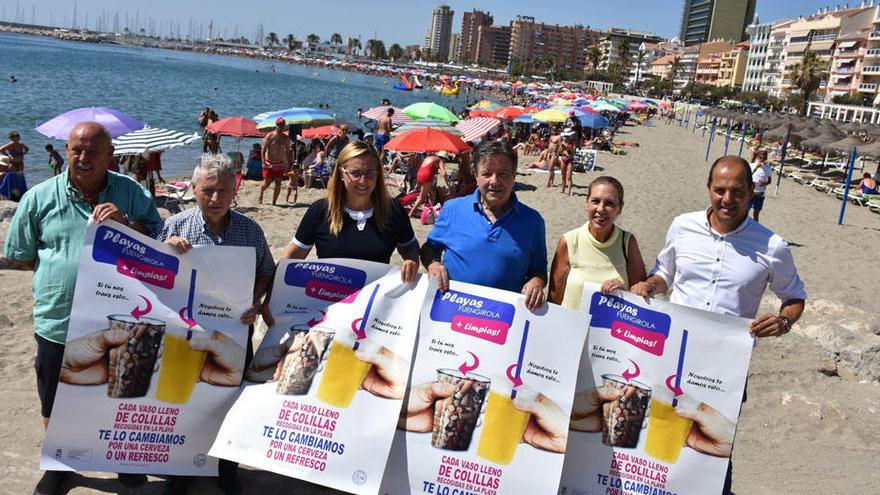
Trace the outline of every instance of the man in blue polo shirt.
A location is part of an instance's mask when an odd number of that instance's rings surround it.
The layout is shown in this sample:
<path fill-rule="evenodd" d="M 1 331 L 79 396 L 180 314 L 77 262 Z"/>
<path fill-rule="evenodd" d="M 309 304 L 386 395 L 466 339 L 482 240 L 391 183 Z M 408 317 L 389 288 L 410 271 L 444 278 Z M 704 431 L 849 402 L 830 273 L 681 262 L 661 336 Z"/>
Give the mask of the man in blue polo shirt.
<path fill-rule="evenodd" d="M 544 220 L 538 212 L 519 202 L 513 192 L 515 183 L 517 159 L 516 153 L 506 141 L 484 142 L 477 150 L 477 191 L 472 195 L 451 200 L 446 203 L 421 252 L 422 261 L 431 277 L 435 278 L 441 291 L 448 290 L 449 279 L 521 293 L 525 295 L 527 308 L 533 309 L 543 304 L 545 299 L 543 290 L 547 280 L 547 254 Z"/>
<path fill-rule="evenodd" d="M 81 251 L 83 246 L 86 226 L 91 216 L 98 222 L 113 220 L 146 234 L 154 233 L 162 223 L 150 194 L 136 182 L 128 177 L 108 171 L 107 167 L 114 156 L 110 133 L 95 121 L 77 124 L 71 131 L 67 145 L 68 170 L 33 187 L 22 198 L 9 228 L 4 250 L 7 257 L 17 262 L 19 268 L 33 270 L 33 308 L 35 337 L 37 344 L 35 367 L 44 426 L 48 426 L 60 373 Z M 34 494 L 66 493 L 63 484 L 69 476 L 68 472 L 46 471 L 35 489 Z M 147 481 L 144 475 L 119 474 L 120 482 L 129 487 Z"/>

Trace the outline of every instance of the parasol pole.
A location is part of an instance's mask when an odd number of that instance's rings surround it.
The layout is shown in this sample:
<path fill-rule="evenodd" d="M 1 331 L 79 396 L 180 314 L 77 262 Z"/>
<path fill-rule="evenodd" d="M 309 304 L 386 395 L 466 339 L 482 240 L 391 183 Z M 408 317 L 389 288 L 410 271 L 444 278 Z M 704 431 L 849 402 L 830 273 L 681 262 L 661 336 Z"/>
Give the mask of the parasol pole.
<path fill-rule="evenodd" d="M 744 146 L 746 140 L 746 136 L 749 129 L 749 125 L 748 121 L 745 121 L 743 125 L 742 136 L 741 142 L 738 153 L 738 156 L 741 156 Z"/>
<path fill-rule="evenodd" d="M 781 155 L 779 167 L 778 174 L 774 195 L 778 195 L 781 180 L 783 176 L 783 168 L 792 129 L 792 124 L 789 124 L 788 127 L 787 132 L 781 151 Z"/>
<path fill-rule="evenodd" d="M 854 145 L 849 159 L 848 170 L 844 188 L 844 192 L 839 216 L 838 225 L 842 225 L 849 193 L 855 162 L 857 151 L 857 149 Z"/>
<path fill-rule="evenodd" d="M 707 112 L 704 121 L 704 123 L 702 131 L 702 137 L 705 137 L 705 135 L 708 125 L 708 118 L 709 116 Z M 713 121 L 714 123 L 714 118 Z"/>
<path fill-rule="evenodd" d="M 708 142 L 707 147 L 705 161 L 708 161 L 710 152 L 711 146 L 713 142 L 716 128 L 717 121 L 717 117 L 714 117 L 712 121 L 712 125 Z"/>
<path fill-rule="evenodd" d="M 729 116 L 727 122 L 727 127 L 725 145 L 724 156 L 727 156 L 731 133 L 731 119 Z"/>

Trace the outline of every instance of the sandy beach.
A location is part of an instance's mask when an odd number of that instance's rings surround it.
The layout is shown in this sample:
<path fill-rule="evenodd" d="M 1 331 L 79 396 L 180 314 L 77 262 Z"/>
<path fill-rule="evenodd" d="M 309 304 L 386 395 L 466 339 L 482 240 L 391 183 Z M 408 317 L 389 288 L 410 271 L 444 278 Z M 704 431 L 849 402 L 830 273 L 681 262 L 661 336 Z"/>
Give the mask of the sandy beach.
<path fill-rule="evenodd" d="M 880 286 L 873 254 L 880 242 L 880 215 L 849 204 L 844 226 L 837 226 L 839 200 L 784 179 L 777 196 L 770 190 L 760 219 L 789 242 L 809 296 L 805 314 L 789 336 L 761 341 L 754 353 L 750 370 L 748 402 L 743 406 L 734 453 L 734 491 L 739 494 L 816 493 L 875 494 L 880 483 L 877 460 L 880 455 L 880 434 L 876 419 L 880 410 L 880 321 L 874 316 L 880 309 Z M 707 207 L 706 176 L 710 162 L 705 162 L 706 140 L 700 132 L 656 122 L 651 126 L 624 127 L 618 139 L 641 143 L 621 157 L 601 152 L 597 161 L 600 171 L 576 175 L 574 196 L 563 196 L 557 188 L 545 189 L 547 174 L 520 170 L 518 196 L 521 201 L 539 210 L 546 220 L 548 249 L 551 256 L 561 234 L 584 223 L 586 184 L 600 174 L 616 176 L 626 187 L 625 209 L 618 223 L 635 234 L 650 269 L 673 217 Z M 0 269 L 0 296 L 5 302 L 0 310 L 0 328 L 7 341 L 0 349 L 0 391 L 4 395 L 0 405 L 0 493 L 29 493 L 39 478 L 38 460 L 42 434 L 33 368 L 35 349 L 32 324 L 31 273 Z M 291 238 L 308 204 L 324 195 L 322 190 L 301 190 L 298 205 L 257 206 L 258 183 L 249 181 L 241 188 L 237 209 L 260 222 L 276 257 Z M 154 477 L 142 489 L 126 490 L 106 473 L 77 474 L 71 494 L 102 493 L 160 494 L 163 481 Z M 247 494 L 281 490 L 303 494 L 335 492 L 267 473 L 245 470 L 241 473 Z M 213 482 L 203 481 L 191 493 L 219 494 Z M 762 306 L 774 312 L 780 301 L 768 293 Z M 0 204 L 0 222 L 9 223 L 9 203 Z M 723 152 L 724 139 L 716 139 L 711 156 L 718 157 Z M 418 239 L 423 241 L 430 227 L 414 224 Z"/>

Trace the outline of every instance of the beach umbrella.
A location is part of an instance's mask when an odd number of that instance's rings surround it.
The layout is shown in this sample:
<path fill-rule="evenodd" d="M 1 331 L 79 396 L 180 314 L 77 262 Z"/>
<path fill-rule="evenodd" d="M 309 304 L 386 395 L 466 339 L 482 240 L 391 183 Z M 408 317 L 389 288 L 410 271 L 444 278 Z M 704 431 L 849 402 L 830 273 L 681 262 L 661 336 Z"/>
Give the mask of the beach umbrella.
<path fill-rule="evenodd" d="M 607 127 L 609 123 L 608 119 L 600 115 L 596 114 L 585 114 L 578 117 L 581 124 L 584 127 L 596 129 Z"/>
<path fill-rule="evenodd" d="M 420 102 L 408 106 L 403 109 L 403 112 L 414 119 L 431 119 L 454 123 L 459 121 L 457 116 L 447 109 L 435 103 L 427 102 Z"/>
<path fill-rule="evenodd" d="M 505 107 L 498 110 L 494 113 L 494 117 L 501 119 L 513 119 L 522 115 L 526 113 L 526 110 L 524 108 L 516 106 L 508 106 L 510 107 Z"/>
<path fill-rule="evenodd" d="M 36 130 L 44 136 L 61 140 L 67 140 L 73 127 L 80 123 L 87 122 L 96 122 L 104 126 L 113 138 L 144 128 L 145 124 L 117 110 L 103 107 L 83 107 L 66 112 L 36 126 Z"/>
<path fill-rule="evenodd" d="M 459 137 L 451 133 L 431 128 L 423 128 L 409 131 L 392 138 L 384 147 L 393 151 L 404 152 L 422 152 L 431 153 L 440 151 L 444 151 L 456 154 L 470 149 L 470 147 Z"/>
<path fill-rule="evenodd" d="M 147 127 L 125 134 L 113 139 L 112 143 L 114 147 L 114 155 L 118 156 L 123 155 L 134 155 L 146 152 L 152 152 L 170 149 L 187 145 L 201 138 L 197 133 L 187 134 L 177 131 L 167 129 Z"/>
<path fill-rule="evenodd" d="M 647 105 L 643 103 L 636 101 L 631 101 L 627 106 L 628 109 L 635 110 L 639 110 L 646 109 Z"/>
<path fill-rule="evenodd" d="M 823 150 L 828 152 L 843 153 L 847 153 L 851 151 L 853 147 L 858 147 L 864 145 L 863 141 L 854 136 L 850 136 L 843 139 L 838 140 L 824 146 Z"/>
<path fill-rule="evenodd" d="M 481 100 L 481 101 L 468 108 L 474 110 L 495 110 L 501 107 L 496 103 L 489 100 Z"/>
<path fill-rule="evenodd" d="M 494 118 L 478 117 L 460 121 L 454 128 L 462 133 L 462 139 L 467 142 L 471 142 L 481 138 L 485 135 L 494 132 L 502 124 L 499 120 Z"/>
<path fill-rule="evenodd" d="M 257 124 L 252 119 L 238 116 L 234 117 L 227 117 L 211 123 L 206 127 L 207 131 L 220 135 L 232 136 L 240 138 L 245 137 L 262 137 L 264 134 L 257 129 Z"/>
<path fill-rule="evenodd" d="M 423 119 L 419 120 L 416 120 L 403 124 L 391 132 L 393 137 L 413 130 L 429 128 L 446 132 L 457 135 L 462 135 L 461 131 L 451 125 L 450 123 L 438 120 L 428 119 Z"/>
<path fill-rule="evenodd" d="M 620 110 L 619 108 L 606 102 L 602 102 L 598 103 L 595 102 L 590 106 L 597 111 L 601 112 L 605 111 L 614 112 L 619 112 Z"/>
<path fill-rule="evenodd" d="M 513 119 L 514 124 L 515 123 L 526 123 L 530 124 L 539 122 L 533 119 L 534 114 L 530 113 L 527 113 Z"/>
<path fill-rule="evenodd" d="M 302 130 L 302 137 L 305 139 L 327 139 L 339 134 L 340 129 L 335 125 L 326 125 L 318 127 L 306 129 Z"/>
<path fill-rule="evenodd" d="M 287 125 L 299 125 L 303 127 L 316 127 L 329 124 L 335 124 L 336 118 L 317 109 L 307 108 L 295 107 L 283 110 L 268 112 L 264 112 L 253 117 L 259 130 L 266 131 L 273 129 L 278 118 L 283 118 Z"/>
<path fill-rule="evenodd" d="M 860 155 L 869 157 L 877 159 L 880 159 L 880 142 L 874 142 L 863 146 L 859 148 Z"/>
<path fill-rule="evenodd" d="M 558 123 L 565 122 L 569 116 L 568 112 L 556 109 L 548 109 L 537 113 L 533 115 L 533 119 L 541 122 Z"/>
<path fill-rule="evenodd" d="M 468 114 L 470 118 L 479 117 L 494 117 L 497 111 L 487 110 L 469 110 Z"/>
<path fill-rule="evenodd" d="M 394 109 L 394 113 L 391 118 L 393 124 L 400 124 L 413 121 L 412 118 L 405 114 L 403 110 L 397 107 L 389 106 L 379 106 L 370 109 L 360 114 L 364 117 L 371 120 L 378 120 L 387 114 L 387 110 L 390 108 Z"/>
<path fill-rule="evenodd" d="M 580 109 L 580 110 L 586 113 L 594 114 L 598 114 L 598 111 L 591 107 L 587 106 L 583 106 L 578 108 Z"/>

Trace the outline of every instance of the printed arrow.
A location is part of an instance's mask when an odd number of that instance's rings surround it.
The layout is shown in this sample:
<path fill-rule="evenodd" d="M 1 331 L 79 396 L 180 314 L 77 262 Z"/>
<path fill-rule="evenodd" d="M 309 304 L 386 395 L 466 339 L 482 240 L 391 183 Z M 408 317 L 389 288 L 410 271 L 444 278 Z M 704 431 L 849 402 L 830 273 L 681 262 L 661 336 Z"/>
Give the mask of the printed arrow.
<path fill-rule="evenodd" d="M 194 296 L 197 270 L 193 269 L 191 273 L 190 285 L 188 295 L 188 305 L 180 309 L 178 313 L 182 321 L 187 324 L 189 329 L 187 333 L 187 340 L 192 339 L 192 329 L 198 325 L 193 318 L 192 311 L 192 307 L 194 303 Z"/>
<path fill-rule="evenodd" d="M 466 361 L 461 364 L 458 369 L 463 375 L 478 368 L 480 362 L 477 356 L 473 353 L 468 351 L 468 353 L 473 357 L 474 365 L 468 365 Z"/>
<path fill-rule="evenodd" d="M 629 369 L 625 370 L 622 374 L 623 378 L 627 381 L 629 381 L 634 378 L 638 377 L 640 374 L 640 369 L 637 363 L 631 359 L 629 360 L 635 368 L 635 372 L 630 372 Z"/>
<path fill-rule="evenodd" d="M 198 324 L 191 318 L 187 315 L 191 315 L 191 307 L 182 307 L 178 313 L 182 321 L 191 329 Z"/>
<path fill-rule="evenodd" d="M 506 371 L 507 377 L 510 379 L 514 386 L 514 388 L 521 386 L 523 382 L 519 375 L 519 366 L 521 365 L 515 363 L 509 366 Z"/>
<path fill-rule="evenodd" d="M 131 316 L 138 320 L 143 316 L 149 314 L 152 309 L 152 305 L 149 299 L 142 295 L 138 296 L 143 299 L 146 304 L 146 309 L 141 310 L 139 305 L 130 312 Z"/>
<path fill-rule="evenodd" d="M 675 374 L 669 376 L 666 380 L 666 384 L 668 389 L 673 392 L 674 396 L 677 397 L 684 393 L 680 386 L 672 381 L 678 381 L 679 375 Z"/>
<path fill-rule="evenodd" d="M 311 319 L 307 322 L 307 326 L 312 327 L 316 325 L 325 321 L 327 313 L 323 310 L 319 310 L 321 314 L 321 318 L 319 319 L 314 319 L 316 318 Z"/>
<path fill-rule="evenodd" d="M 380 286 L 377 284 L 374 288 L 368 301 L 365 311 L 364 316 L 356 319 L 352 322 L 351 327 L 352 331 L 356 334 L 358 341 L 366 338 L 366 334 L 365 332 L 366 326 L 373 303 Z"/>

